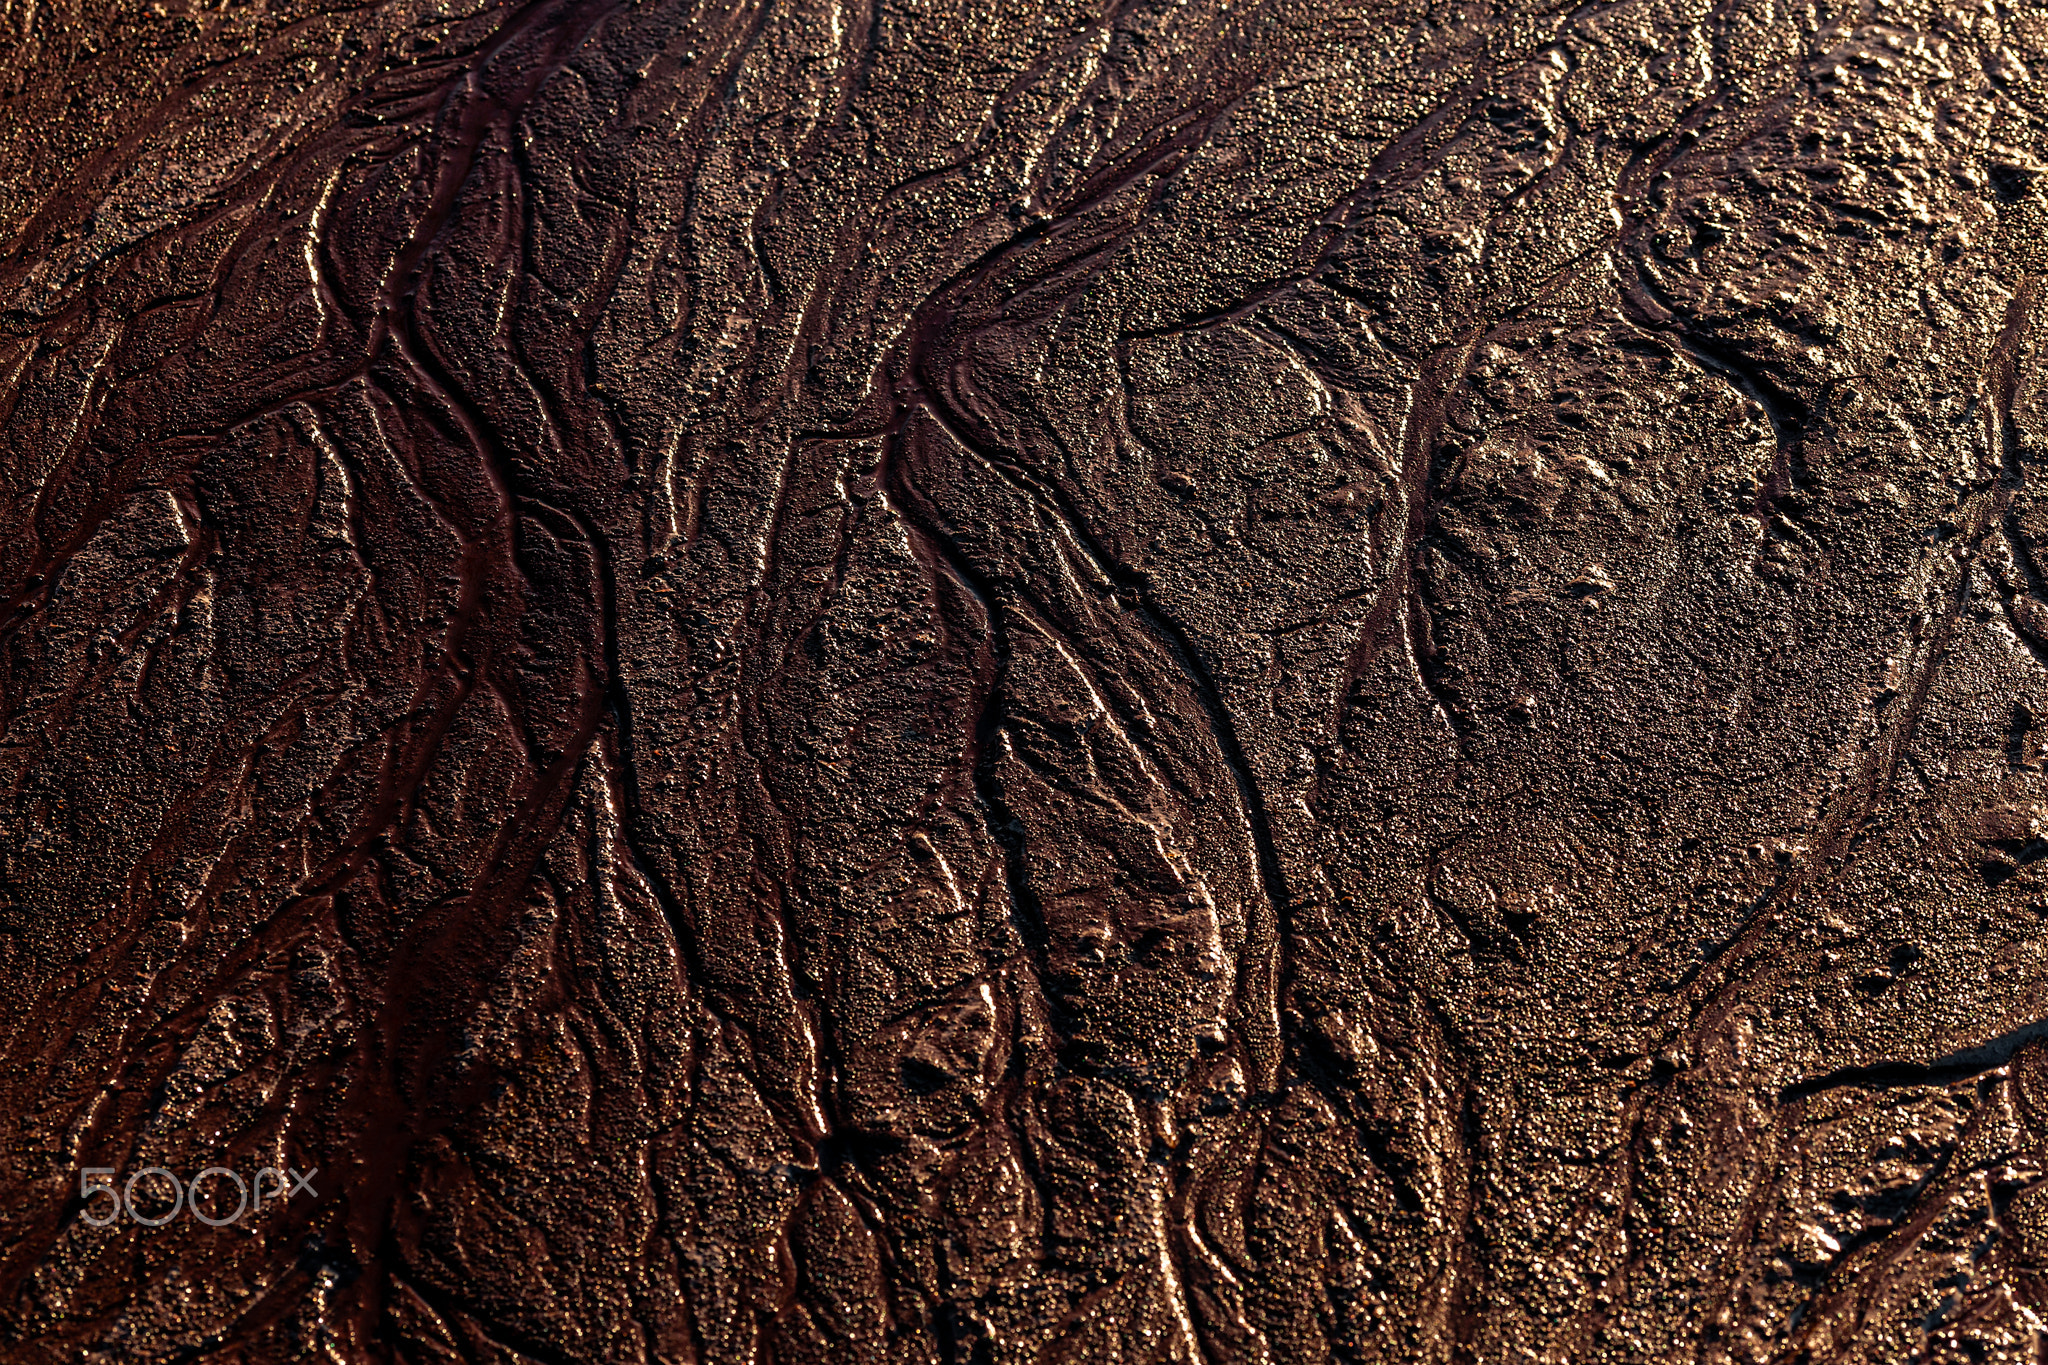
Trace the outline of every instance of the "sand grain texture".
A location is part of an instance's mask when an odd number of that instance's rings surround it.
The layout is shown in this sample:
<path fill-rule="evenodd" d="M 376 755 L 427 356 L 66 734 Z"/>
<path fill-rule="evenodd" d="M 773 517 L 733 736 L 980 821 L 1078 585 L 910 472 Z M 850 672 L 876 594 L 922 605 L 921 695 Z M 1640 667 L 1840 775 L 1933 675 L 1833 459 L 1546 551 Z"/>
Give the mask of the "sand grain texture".
<path fill-rule="evenodd" d="M 2040 1361 L 2048 1332 L 2048 18 L 2039 4 L 1758 0 L 1042 4 L 11 0 L 0 4 L 0 1279 L 0 1355 L 13 1362 L 889 1362 L 893 1365 Z M 219 1227 L 88 1220 L 80 1170 L 318 1168 L 318 1191 Z"/>

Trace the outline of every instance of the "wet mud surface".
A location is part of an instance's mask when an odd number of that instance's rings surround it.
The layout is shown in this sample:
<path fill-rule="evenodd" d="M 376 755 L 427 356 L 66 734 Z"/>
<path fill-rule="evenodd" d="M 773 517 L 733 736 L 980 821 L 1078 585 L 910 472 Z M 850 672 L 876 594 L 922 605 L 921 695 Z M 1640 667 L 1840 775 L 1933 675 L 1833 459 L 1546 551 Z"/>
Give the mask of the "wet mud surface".
<path fill-rule="evenodd" d="M 2038 1361 L 2048 1337 L 2048 165 L 2048 12 L 2036 5 L 1747 0 L 1508 3 L 741 4 L 22 0 L 0 7 L 0 1346 L 8 1361 L 1237 1363 Z M 272 1196 L 233 1219 L 231 1175 Z"/>

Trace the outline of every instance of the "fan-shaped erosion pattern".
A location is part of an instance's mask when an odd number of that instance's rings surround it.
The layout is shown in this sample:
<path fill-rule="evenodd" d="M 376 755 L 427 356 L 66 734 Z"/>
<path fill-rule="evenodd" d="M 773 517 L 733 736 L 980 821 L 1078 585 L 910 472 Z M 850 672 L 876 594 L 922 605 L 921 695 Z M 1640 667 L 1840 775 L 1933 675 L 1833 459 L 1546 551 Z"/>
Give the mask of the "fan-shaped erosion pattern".
<path fill-rule="evenodd" d="M 895 1362 L 899 1365 L 2039 1361 L 2048 1328 L 2048 10 L 2007 0 L 1527 0 L 989 2 L 20 0 L 0 6 L 0 1036 L 0 1356 L 19 1362 Z"/>

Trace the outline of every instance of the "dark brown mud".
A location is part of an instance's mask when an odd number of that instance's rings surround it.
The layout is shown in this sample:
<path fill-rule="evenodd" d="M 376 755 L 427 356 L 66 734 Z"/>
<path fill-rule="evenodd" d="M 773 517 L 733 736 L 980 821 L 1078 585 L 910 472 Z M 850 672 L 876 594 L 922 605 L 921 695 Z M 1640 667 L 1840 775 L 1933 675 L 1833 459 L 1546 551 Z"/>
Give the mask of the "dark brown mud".
<path fill-rule="evenodd" d="M 2027 1361 L 2048 1351 L 2048 193 L 2048 14 L 2039 5 L 1652 0 L 1577 4 L 803 4 L 22 0 L 0 7 L 0 1255 L 0 1358 L 12 1361 L 900 1362 L 904 1365 Z M 205 1169 L 208 1218 L 259 1171 L 310 1173 L 308 1187 L 214 1224 L 170 1196 Z"/>

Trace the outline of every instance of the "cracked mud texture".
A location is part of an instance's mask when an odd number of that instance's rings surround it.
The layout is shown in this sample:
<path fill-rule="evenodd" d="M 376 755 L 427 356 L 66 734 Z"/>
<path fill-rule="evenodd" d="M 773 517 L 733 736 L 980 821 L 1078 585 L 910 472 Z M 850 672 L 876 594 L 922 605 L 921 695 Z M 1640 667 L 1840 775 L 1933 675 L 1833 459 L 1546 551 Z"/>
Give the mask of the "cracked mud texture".
<path fill-rule="evenodd" d="M 2039 4 L 1713 0 L 867 4 L 10 0 L 0 13 L 0 1347 L 8 1362 L 1322 1363 L 2039 1361 L 2048 1341 L 2048 386 L 2048 11 Z M 82 1171 L 318 1169 L 317 1189 L 232 1224 L 92 1222 Z"/>

